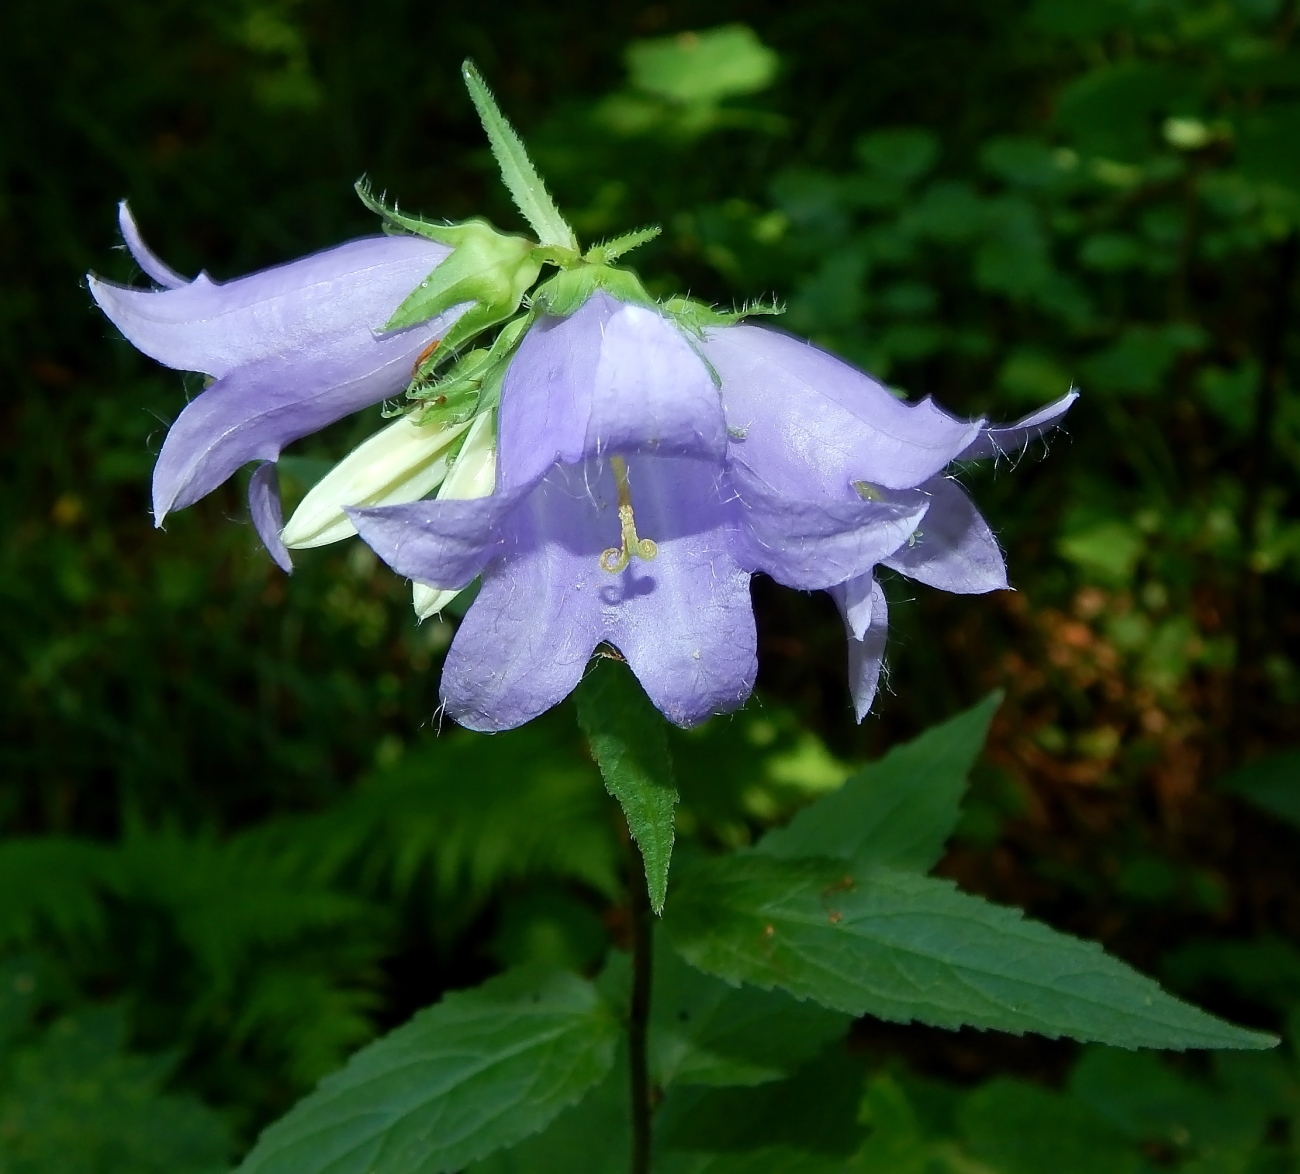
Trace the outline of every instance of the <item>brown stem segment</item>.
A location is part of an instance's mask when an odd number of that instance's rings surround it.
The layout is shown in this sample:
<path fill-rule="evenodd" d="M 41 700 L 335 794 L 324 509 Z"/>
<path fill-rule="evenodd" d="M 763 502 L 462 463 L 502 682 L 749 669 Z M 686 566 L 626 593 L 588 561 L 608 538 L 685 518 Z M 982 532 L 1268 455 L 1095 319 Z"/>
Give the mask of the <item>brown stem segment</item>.
<path fill-rule="evenodd" d="M 630 905 L 633 952 L 632 969 L 632 984 L 628 1027 L 632 1137 L 631 1174 L 649 1174 L 651 1154 L 651 1095 L 648 1065 L 647 1041 L 651 996 L 652 964 L 652 913 L 645 875 L 645 867 L 641 852 L 635 841 L 629 835 Z"/>

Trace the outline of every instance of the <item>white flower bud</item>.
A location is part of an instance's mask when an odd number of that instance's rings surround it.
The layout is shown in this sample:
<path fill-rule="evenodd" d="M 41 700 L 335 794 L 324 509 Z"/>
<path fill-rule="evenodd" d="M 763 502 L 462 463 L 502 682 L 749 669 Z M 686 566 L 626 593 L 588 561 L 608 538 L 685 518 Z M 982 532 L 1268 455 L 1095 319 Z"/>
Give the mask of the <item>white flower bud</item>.
<path fill-rule="evenodd" d="M 282 539 L 287 547 L 298 549 L 327 545 L 357 533 L 344 511 L 345 506 L 371 507 L 398 504 L 421 499 L 439 486 L 447 475 L 448 451 L 456 439 L 470 427 L 468 422 L 448 426 L 416 424 L 411 414 L 397 420 L 362 443 L 308 492 L 282 531 Z"/>
<path fill-rule="evenodd" d="M 482 412 L 475 418 L 459 454 L 438 493 L 439 499 L 473 499 L 490 495 L 495 487 L 496 471 L 496 448 L 495 411 Z M 422 621 L 437 614 L 460 594 L 459 590 L 445 590 L 413 581 L 413 606 L 418 619 Z"/>

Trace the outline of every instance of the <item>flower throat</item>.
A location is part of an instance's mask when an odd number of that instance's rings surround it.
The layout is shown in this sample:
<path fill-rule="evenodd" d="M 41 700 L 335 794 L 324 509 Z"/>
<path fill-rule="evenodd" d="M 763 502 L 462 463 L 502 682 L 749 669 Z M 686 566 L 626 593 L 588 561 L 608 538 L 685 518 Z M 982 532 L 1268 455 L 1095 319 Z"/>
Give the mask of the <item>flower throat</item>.
<path fill-rule="evenodd" d="M 618 511 L 621 533 L 621 547 L 606 549 L 600 556 L 601 568 L 611 574 L 619 573 L 627 567 L 634 556 L 646 561 L 654 560 L 657 553 L 657 544 L 649 539 L 639 538 L 636 531 L 627 470 L 625 462 L 620 456 L 612 456 L 609 461 L 616 480 L 618 500 Z"/>

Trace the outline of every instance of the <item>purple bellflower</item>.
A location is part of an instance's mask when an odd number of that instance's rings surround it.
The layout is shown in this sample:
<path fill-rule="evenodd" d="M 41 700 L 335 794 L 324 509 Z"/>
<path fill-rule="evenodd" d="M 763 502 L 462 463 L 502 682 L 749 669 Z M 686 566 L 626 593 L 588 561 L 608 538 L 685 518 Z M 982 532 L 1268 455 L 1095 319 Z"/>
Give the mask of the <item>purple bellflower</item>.
<path fill-rule="evenodd" d="M 1011 450 L 1059 418 L 1072 397 L 1007 430 L 955 419 L 928 402 L 907 404 L 835 357 L 776 331 L 745 325 L 713 327 L 697 350 L 676 324 L 652 308 L 621 303 L 600 290 L 567 318 L 543 317 L 525 336 L 507 370 L 501 393 L 496 486 L 490 495 L 469 500 L 434 499 L 348 512 L 359 533 L 396 571 L 432 589 L 455 592 L 481 575 L 482 587 L 453 640 L 443 671 L 442 699 L 449 715 L 470 728 L 497 731 L 521 724 L 562 700 L 577 684 L 598 644 L 608 642 L 625 657 L 651 699 L 670 720 L 687 726 L 740 705 L 752 689 L 757 662 L 749 577 L 759 571 L 790 587 L 831 590 L 847 617 L 856 708 L 861 716 L 870 705 L 883 651 L 885 604 L 872 574 L 879 563 L 951 590 L 983 591 L 1006 585 L 1001 553 L 967 497 L 941 474 L 952 461 L 992 445 Z"/>
<path fill-rule="evenodd" d="M 394 311 L 452 250 L 418 235 L 366 237 L 228 282 L 214 282 L 204 273 L 187 281 L 148 250 L 124 201 L 119 210 L 120 227 L 132 256 L 160 290 L 130 289 L 90 276 L 90 292 L 104 313 L 137 349 L 169 367 L 203 373 L 213 380 L 180 414 L 169 431 L 154 469 L 153 513 L 159 527 L 169 512 L 190 505 L 216 488 L 248 461 L 275 462 L 284 446 L 351 413 L 400 393 L 411 380 L 413 366 L 465 309 L 462 305 L 408 329 L 381 332 Z M 273 465 L 264 464 L 250 482 L 250 510 L 256 527 L 275 559 L 288 571 L 290 559 L 279 537 L 281 507 Z"/>
<path fill-rule="evenodd" d="M 742 324 L 710 330 L 702 349 L 720 378 L 730 432 L 729 462 L 734 480 L 755 485 L 754 502 L 765 501 L 768 515 L 755 510 L 750 525 L 766 528 L 780 515 L 783 500 L 797 499 L 836 509 L 857 499 L 925 503 L 925 517 L 905 541 L 879 560 L 880 565 L 941 590 L 957 593 L 982 593 L 1007 587 L 1005 562 L 991 530 L 961 486 L 944 472 L 952 462 L 1017 454 L 1057 425 L 1078 395 L 1073 391 L 1015 424 L 987 427 L 984 421 L 955 419 L 927 399 L 914 403 L 903 402 L 876 381 L 841 360 L 797 338 L 766 328 Z M 850 682 L 858 720 L 869 710 L 880 678 L 887 625 L 887 603 L 872 568 L 832 583 L 789 583 L 794 586 L 828 586 L 842 614 L 848 634 Z"/>
<path fill-rule="evenodd" d="M 756 678 L 756 636 L 749 581 L 758 572 L 794 589 L 830 591 L 845 620 L 854 708 L 862 719 L 877 691 L 887 631 L 887 603 L 875 576 L 880 565 L 948 592 L 974 593 L 1006 587 L 1005 562 L 989 527 L 948 471 L 954 463 L 1016 453 L 1060 422 L 1075 393 L 1008 427 L 954 418 L 929 400 L 907 403 L 852 366 L 800 340 L 678 298 L 656 304 L 633 273 L 611 262 L 657 235 L 651 227 L 582 250 L 475 70 L 464 75 L 506 183 L 537 239 L 502 235 L 480 220 L 450 226 L 403 215 L 358 186 L 360 196 L 398 235 L 366 238 L 227 283 L 182 278 L 147 249 L 124 203 L 119 221 L 130 252 L 161 289 L 137 291 L 90 278 L 94 300 L 137 348 L 168 366 L 205 373 L 213 381 L 180 414 L 163 445 L 154 474 L 154 520 L 201 498 L 250 460 L 249 505 L 259 536 L 288 571 L 289 551 L 359 535 L 394 569 L 414 582 L 413 604 L 423 619 L 478 579 L 482 587 L 457 630 L 444 665 L 440 696 L 450 716 L 485 732 L 520 726 L 572 692 L 600 644 L 617 648 L 663 715 L 685 727 L 743 704 Z M 286 444 L 406 389 L 407 413 L 362 444 L 308 493 L 284 525 L 274 464 Z M 532 290 L 543 264 L 559 272 Z M 464 348 L 499 326 L 493 342 Z"/>

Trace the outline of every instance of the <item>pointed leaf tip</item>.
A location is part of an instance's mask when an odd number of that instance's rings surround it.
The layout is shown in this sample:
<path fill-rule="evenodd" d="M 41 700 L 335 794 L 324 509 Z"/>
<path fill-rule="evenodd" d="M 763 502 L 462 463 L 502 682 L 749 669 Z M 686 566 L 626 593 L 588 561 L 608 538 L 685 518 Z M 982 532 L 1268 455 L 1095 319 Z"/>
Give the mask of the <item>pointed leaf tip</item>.
<path fill-rule="evenodd" d="M 514 201 L 542 245 L 577 251 L 578 245 L 575 234 L 559 212 L 528 155 L 521 139 L 505 117 L 471 59 L 467 58 L 462 65 L 462 76 L 489 141 L 503 180 Z"/>

